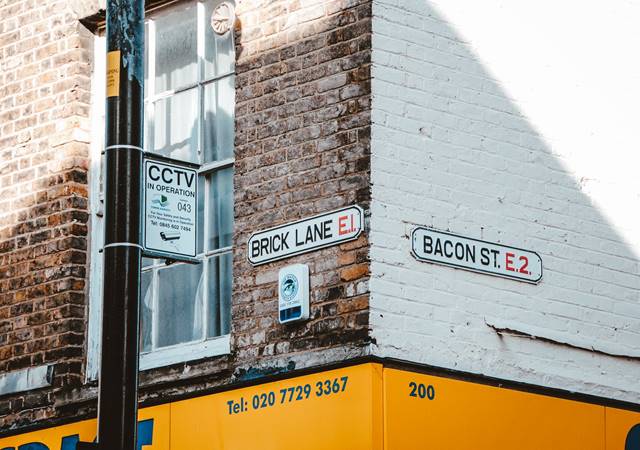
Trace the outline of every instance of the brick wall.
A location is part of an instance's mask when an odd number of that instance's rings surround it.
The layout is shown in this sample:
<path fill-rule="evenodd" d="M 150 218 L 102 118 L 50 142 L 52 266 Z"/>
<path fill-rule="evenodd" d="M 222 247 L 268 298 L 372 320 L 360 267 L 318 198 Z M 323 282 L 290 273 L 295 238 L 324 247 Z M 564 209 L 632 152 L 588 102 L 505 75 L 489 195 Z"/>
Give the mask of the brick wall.
<path fill-rule="evenodd" d="M 0 428 L 28 423 L 50 414 L 57 391 L 81 383 L 84 338 L 87 208 L 88 129 L 90 78 L 90 36 L 68 9 L 65 1 L 9 1 L 0 3 L 0 373 L 51 363 L 56 365 L 52 388 L 0 399 Z"/>
<path fill-rule="evenodd" d="M 371 321 L 377 354 L 521 381 L 638 402 L 640 393 L 637 374 L 640 368 L 640 304 L 638 178 L 629 167 L 636 167 L 637 127 L 629 120 L 640 101 L 637 82 L 640 66 L 634 59 L 621 56 L 632 53 L 640 35 L 633 23 L 640 15 L 637 5 L 616 3 L 603 8 L 582 7 L 576 24 L 574 8 L 544 1 L 529 4 L 500 2 L 374 0 L 373 5 L 372 132 Z M 544 278 L 537 286 L 420 262 L 411 258 L 409 236 L 415 225 L 425 225 L 470 237 L 535 250 L 543 256 Z"/>
<path fill-rule="evenodd" d="M 254 268 L 247 261 L 246 241 L 253 232 L 353 204 L 360 204 L 368 214 L 370 194 L 370 2 L 365 0 L 305 1 L 244 0 L 237 3 L 236 46 L 235 172 L 234 184 L 235 206 L 231 343 L 231 354 L 147 371 L 141 375 L 141 400 L 161 399 L 239 381 L 369 354 L 368 276 L 369 272 L 367 232 L 356 241 Z M 297 324 L 279 325 L 277 318 L 277 277 L 280 267 L 296 263 L 308 263 L 310 270 L 310 320 Z M 79 399 L 69 398 L 71 405 Z"/>
<path fill-rule="evenodd" d="M 236 102 L 235 235 L 232 342 L 240 367 L 294 365 L 300 367 L 366 353 L 368 338 L 368 247 L 366 233 L 357 241 L 253 269 L 246 260 L 246 241 L 252 232 L 357 203 L 367 209 L 369 204 L 370 64 L 370 3 L 364 0 L 304 1 L 277 1 L 240 1 L 238 7 Z M 310 268 L 310 321 L 297 325 L 280 326 L 277 321 L 277 275 L 280 268 L 291 263 L 307 263 Z"/>
<path fill-rule="evenodd" d="M 309 1 L 244 0 L 237 3 L 236 54 L 235 167 L 234 187 L 235 203 L 231 345 L 231 355 L 190 362 L 144 372 L 141 376 L 141 400 L 162 399 L 238 381 L 339 361 L 369 353 L 368 241 L 366 232 L 356 241 L 253 268 L 248 262 L 246 243 L 251 233 L 349 205 L 359 204 L 368 212 L 370 193 L 370 2 L 365 0 Z M 297 324 L 279 325 L 277 317 L 277 278 L 280 267 L 297 263 L 308 264 L 310 269 L 310 320 Z"/>
<path fill-rule="evenodd" d="M 232 317 L 232 354 L 146 371 L 141 375 L 140 400 L 163 399 L 226 383 L 367 354 L 369 348 L 368 305 L 368 245 L 366 232 L 357 241 L 253 269 L 246 260 L 246 240 L 255 231 L 356 203 L 368 212 L 370 161 L 370 2 L 366 0 L 304 1 L 238 1 L 236 34 L 237 60 L 234 273 Z M 97 389 L 95 382 L 84 382 L 87 254 L 87 176 L 90 141 L 103 131 L 98 128 L 89 133 L 91 35 L 78 22 L 79 15 L 92 14 L 86 23 L 100 24 L 99 1 L 88 6 L 81 2 L 46 2 L 41 6 L 23 0 L 0 7 L 1 102 L 0 178 L 2 207 L 0 241 L 0 371 L 51 363 L 56 365 L 54 387 L 0 398 L 0 429 L 19 428 L 40 419 L 57 419 L 95 413 Z M 284 264 L 309 263 L 311 278 L 311 319 L 303 324 L 283 326 L 277 323 L 277 272 Z"/>

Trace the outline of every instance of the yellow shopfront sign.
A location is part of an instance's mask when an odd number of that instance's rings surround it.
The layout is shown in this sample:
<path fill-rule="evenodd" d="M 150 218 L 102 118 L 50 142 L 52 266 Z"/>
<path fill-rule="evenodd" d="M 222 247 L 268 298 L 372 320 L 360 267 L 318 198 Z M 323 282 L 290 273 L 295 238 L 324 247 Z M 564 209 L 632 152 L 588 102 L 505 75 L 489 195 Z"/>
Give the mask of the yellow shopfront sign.
<path fill-rule="evenodd" d="M 319 450 L 343 448 L 353 450 L 381 450 L 381 428 L 374 418 L 381 418 L 382 366 L 375 364 L 365 364 L 199 397 L 149 408 L 142 408 L 139 413 L 139 442 L 143 450 L 220 450 L 225 449 L 276 450 Z M 76 441 L 90 441 L 95 438 L 96 420 L 89 420 L 78 423 L 29 433 L 0 440 L 0 450 L 75 450 Z"/>
<path fill-rule="evenodd" d="M 141 409 L 139 415 L 139 449 L 144 450 L 324 450 L 328 449 L 363 450 L 410 450 L 415 449 L 454 450 L 494 450 L 498 449 L 539 450 L 640 450 L 640 413 L 463 381 L 384 367 L 376 363 L 368 363 Z M 96 420 L 81 422 L 0 439 L 0 450 L 74 450 L 77 440 L 89 441 L 95 437 Z"/>

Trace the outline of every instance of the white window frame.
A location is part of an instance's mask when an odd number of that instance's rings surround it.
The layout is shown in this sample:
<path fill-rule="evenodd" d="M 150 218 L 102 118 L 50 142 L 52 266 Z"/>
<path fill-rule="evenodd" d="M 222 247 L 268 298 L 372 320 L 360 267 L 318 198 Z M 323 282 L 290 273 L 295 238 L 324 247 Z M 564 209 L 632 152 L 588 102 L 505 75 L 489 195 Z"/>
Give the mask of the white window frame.
<path fill-rule="evenodd" d="M 87 339 L 87 357 L 86 380 L 96 380 L 99 374 L 101 339 L 103 257 L 99 252 L 102 247 L 104 234 L 103 203 L 101 196 L 101 163 L 104 138 L 105 92 L 105 56 L 106 38 L 97 34 L 94 38 L 94 67 L 92 81 L 91 127 L 93 134 L 91 139 L 89 188 L 90 210 L 91 214 L 90 227 L 89 309 Z M 140 354 L 139 370 L 146 370 L 189 361 L 228 354 L 230 353 L 230 335 L 226 334 L 212 338 L 164 347 Z M 205 164 L 198 170 L 198 175 L 210 173 L 234 166 L 234 157 Z M 206 84 L 215 82 L 226 77 L 235 76 L 235 71 L 198 82 L 200 103 L 198 123 L 201 123 L 203 111 L 203 91 Z M 230 246 L 208 251 L 198 256 L 204 260 L 233 252 Z M 197 39 L 199 74 L 204 52 L 204 31 L 199 29 Z M 204 19 L 204 4 L 196 0 L 199 24 Z M 173 91 L 158 94 L 145 100 L 145 107 L 156 99 L 171 95 Z M 209 201 L 210 189 L 210 181 L 208 176 L 205 180 L 205 203 Z M 207 326 L 206 322 L 208 302 L 203 300 L 205 308 L 203 329 L 206 334 Z M 203 285 L 207 287 L 209 274 L 207 270 L 203 270 Z M 208 219 L 205 214 L 205 234 L 202 239 L 207 242 Z M 166 266 L 158 262 L 151 270 Z M 199 132 L 199 145 L 202 149 L 202 132 Z M 153 92 L 151 84 L 148 92 Z"/>
<path fill-rule="evenodd" d="M 100 364 L 102 306 L 102 297 L 103 257 L 99 252 L 104 242 L 104 206 L 101 198 L 101 172 L 102 148 L 104 143 L 105 91 L 105 79 L 106 68 L 105 57 L 106 41 L 105 36 L 96 34 L 93 39 L 93 69 L 91 84 L 91 128 L 92 132 L 90 150 L 89 185 L 89 207 L 90 211 L 89 244 L 89 277 L 87 343 L 87 357 L 86 380 L 98 380 Z"/>

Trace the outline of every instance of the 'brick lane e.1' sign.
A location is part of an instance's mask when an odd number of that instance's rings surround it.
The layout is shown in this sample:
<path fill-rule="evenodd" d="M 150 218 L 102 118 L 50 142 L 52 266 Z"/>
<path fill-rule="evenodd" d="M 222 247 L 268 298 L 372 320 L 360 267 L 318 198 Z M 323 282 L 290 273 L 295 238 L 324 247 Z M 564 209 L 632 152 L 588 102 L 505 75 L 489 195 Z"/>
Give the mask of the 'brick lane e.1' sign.
<path fill-rule="evenodd" d="M 248 241 L 248 260 L 253 265 L 258 265 L 286 258 L 357 239 L 363 230 L 363 211 L 359 206 L 355 205 L 258 232 L 251 235 Z"/>
<path fill-rule="evenodd" d="M 412 231 L 412 253 L 415 258 L 421 261 L 425 261 L 497 276 L 504 277 L 531 283 L 538 283 L 542 277 L 542 260 L 537 253 L 522 249 L 464 237 L 423 227 L 418 227 Z"/>

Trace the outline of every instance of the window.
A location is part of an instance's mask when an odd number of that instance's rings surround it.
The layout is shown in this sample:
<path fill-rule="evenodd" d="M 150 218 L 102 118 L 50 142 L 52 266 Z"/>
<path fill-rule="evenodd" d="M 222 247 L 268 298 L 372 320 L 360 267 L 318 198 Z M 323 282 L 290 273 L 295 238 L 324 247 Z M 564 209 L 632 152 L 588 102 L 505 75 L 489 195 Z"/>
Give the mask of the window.
<path fill-rule="evenodd" d="M 143 258 L 141 290 L 141 369 L 149 368 L 229 352 L 230 307 L 232 274 L 234 101 L 235 97 L 234 76 L 235 54 L 232 31 L 218 36 L 211 27 L 211 15 L 221 0 L 199 1 L 191 0 L 147 14 L 145 30 L 146 45 L 145 116 L 145 151 L 176 159 L 199 163 L 199 185 L 198 264 L 175 263 L 170 265 L 159 259 Z M 92 312 L 90 322 L 90 348 L 88 376 L 97 375 L 99 352 L 92 356 L 91 349 L 99 345 L 91 329 L 100 326 L 100 316 Z M 92 307 L 100 302 L 102 287 L 92 282 Z M 93 267 L 92 281 L 101 276 L 101 268 Z M 99 225 L 93 228 L 103 239 Z M 96 53 L 102 49 L 96 45 Z"/>

